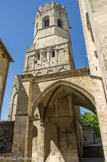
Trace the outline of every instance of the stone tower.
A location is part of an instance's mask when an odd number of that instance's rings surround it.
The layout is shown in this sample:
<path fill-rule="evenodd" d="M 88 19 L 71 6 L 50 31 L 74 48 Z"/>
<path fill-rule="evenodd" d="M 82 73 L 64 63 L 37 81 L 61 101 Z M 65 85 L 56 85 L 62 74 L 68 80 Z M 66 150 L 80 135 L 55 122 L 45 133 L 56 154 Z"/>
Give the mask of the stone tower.
<path fill-rule="evenodd" d="M 26 84 L 24 87 L 22 86 L 20 91 L 20 79 L 25 76 L 30 77 L 33 79 L 32 76 L 36 78 L 45 77 L 49 77 L 53 76 L 55 78 L 63 78 L 61 74 L 67 77 L 67 73 L 75 69 L 75 67 L 72 52 L 70 36 L 69 29 L 69 24 L 66 9 L 60 5 L 53 2 L 50 4 L 46 4 L 44 7 L 40 6 L 39 10 L 35 19 L 34 36 L 33 45 L 26 51 L 24 70 L 21 78 L 19 76 L 15 78 L 12 91 L 11 101 L 9 115 L 9 120 L 12 121 L 12 120 L 16 122 L 17 118 L 21 118 L 20 113 L 24 115 L 29 112 L 24 109 L 24 104 L 28 104 L 26 98 L 25 99 L 22 91 L 25 89 L 28 90 L 30 85 Z M 46 99 L 43 99 L 36 108 L 35 110 L 29 110 L 33 113 L 33 121 L 30 123 L 33 123 L 33 128 L 30 126 L 33 131 L 33 138 L 34 139 L 30 138 L 32 145 L 32 157 L 36 159 L 35 162 L 38 161 L 42 162 L 45 161 L 47 162 L 56 159 L 56 161 L 64 162 L 64 160 L 68 162 L 71 160 L 75 160 L 75 162 L 79 162 L 78 153 L 78 149 L 80 150 L 79 154 L 81 154 L 81 145 L 80 147 L 81 132 L 80 130 L 81 124 L 76 122 L 76 118 L 80 122 L 80 114 L 79 110 L 78 105 L 75 105 L 75 110 L 73 110 L 72 95 L 69 88 L 62 86 L 58 88 L 58 91 L 52 92 L 51 96 L 47 95 Z M 29 98 L 31 95 L 34 103 L 36 98 L 40 92 L 38 84 L 36 88 L 36 79 L 34 85 L 28 93 L 27 91 L 26 94 L 30 93 Z M 46 89 L 46 85 L 43 83 L 44 79 L 40 80 L 40 84 L 43 85 L 42 89 Z M 23 103 L 19 101 L 20 92 L 23 98 L 24 103 Z M 13 150 L 15 150 L 16 145 L 13 141 Z M 47 80 L 46 84 L 49 86 L 50 83 Z M 14 135 L 15 140 L 18 138 Z M 20 108 L 20 110 L 24 112 L 18 112 Z M 22 153 L 18 151 L 20 156 Z M 55 154 L 54 158 L 51 154 Z M 44 109 L 46 105 L 46 112 Z M 15 129 L 19 128 L 17 125 Z M 35 90 L 32 92 L 33 88 Z M 36 136 L 38 132 L 38 137 Z M 18 120 L 21 122 L 21 119 Z M 73 126 L 76 125 L 76 127 Z"/>
<path fill-rule="evenodd" d="M 56 6 L 54 2 L 51 3 L 53 4 L 46 4 L 44 7 L 40 6 L 39 10 L 35 19 L 33 45 L 27 50 L 26 55 L 24 70 L 24 74 L 28 73 L 32 73 L 35 76 L 43 75 L 53 73 L 70 70 L 70 69 L 74 69 L 74 63 L 72 53 L 70 37 L 69 28 L 69 24 L 65 7 L 61 7 L 58 3 Z"/>
<path fill-rule="evenodd" d="M 90 71 L 85 68 L 75 69 L 72 53 L 69 31 L 69 25 L 65 8 L 53 2 L 51 4 L 47 4 L 43 7 L 40 7 L 35 20 L 34 35 L 33 45 L 27 50 L 23 74 L 15 77 L 12 92 L 9 115 L 9 120 L 14 122 L 14 134 L 12 146 L 12 152 L 11 156 L 16 157 L 32 157 L 34 158 L 33 162 L 39 161 L 42 162 L 48 162 L 52 161 L 59 162 L 78 162 L 82 156 L 82 143 L 81 122 L 79 110 L 79 106 L 85 107 L 98 115 L 98 116 L 102 138 L 103 147 L 105 158 L 105 162 L 107 162 L 107 104 L 102 77 L 101 69 L 97 58 L 96 47 L 94 43 L 94 34 L 92 34 L 91 26 L 86 8 L 84 6 L 86 1 L 79 0 L 80 7 L 83 20 L 83 25 L 87 40 L 87 47 Z M 95 0 L 89 0 L 92 2 Z"/>

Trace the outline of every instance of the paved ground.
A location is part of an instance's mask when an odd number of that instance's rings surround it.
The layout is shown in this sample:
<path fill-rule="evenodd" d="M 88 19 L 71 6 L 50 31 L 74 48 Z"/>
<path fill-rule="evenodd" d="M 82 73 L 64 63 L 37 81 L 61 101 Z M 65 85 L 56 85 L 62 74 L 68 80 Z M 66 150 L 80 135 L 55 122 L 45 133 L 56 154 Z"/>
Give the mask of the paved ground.
<path fill-rule="evenodd" d="M 83 158 L 81 162 L 104 162 L 104 159 L 96 158 L 84 158 L 84 160 Z"/>

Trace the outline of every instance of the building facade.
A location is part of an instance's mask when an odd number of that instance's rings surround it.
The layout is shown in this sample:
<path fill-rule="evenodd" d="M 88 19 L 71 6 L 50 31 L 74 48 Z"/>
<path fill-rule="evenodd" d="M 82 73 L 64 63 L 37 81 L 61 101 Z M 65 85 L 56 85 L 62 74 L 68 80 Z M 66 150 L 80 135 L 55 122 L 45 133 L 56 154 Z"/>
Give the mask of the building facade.
<path fill-rule="evenodd" d="M 5 88 L 7 78 L 9 66 L 10 62 L 13 62 L 13 60 L 6 48 L 1 39 L 0 40 L 0 119 L 1 117 L 2 105 L 3 99 Z"/>
<path fill-rule="evenodd" d="M 55 158 L 56 160 L 65 161 L 73 160 L 78 161 L 79 157 L 78 156 L 78 148 L 79 146 L 80 155 L 81 157 L 81 151 L 80 147 L 83 147 L 80 144 L 82 137 L 81 138 L 80 121 L 80 114 L 79 110 L 78 105 L 75 105 L 75 109 L 73 112 L 72 101 L 72 96 L 70 92 L 69 93 L 70 89 L 66 90 L 62 85 L 56 93 L 52 92 L 51 96 L 47 96 L 46 103 L 40 102 L 38 106 L 34 108 L 34 114 L 32 138 L 28 140 L 32 140 L 32 158 L 36 160 L 33 161 L 51 161 Z M 40 6 L 39 10 L 35 19 L 34 35 L 34 39 L 33 44 L 29 49 L 27 49 L 25 60 L 24 70 L 22 76 L 31 76 L 32 75 L 35 79 L 41 77 L 45 76 L 49 77 L 51 73 L 54 77 L 55 74 L 58 75 L 62 72 L 64 72 L 64 74 L 70 70 L 74 70 L 75 68 L 72 51 L 71 44 L 69 29 L 69 24 L 66 9 L 60 5 L 53 2 L 50 4 L 46 4 L 44 7 Z M 19 76 L 15 78 L 12 93 L 10 108 L 9 116 L 9 120 L 16 120 L 16 116 L 18 108 L 18 101 L 20 90 Z M 34 101 L 36 96 L 41 92 L 36 92 L 36 83 L 31 87 L 35 90 L 29 95 L 34 95 Z M 43 84 L 43 89 L 45 89 L 47 85 Z M 44 106 L 48 107 L 47 108 L 45 113 Z M 78 123 L 76 122 L 76 118 L 78 118 Z M 49 83 L 47 80 L 46 84 L 49 85 Z M 44 83 L 44 78 L 39 82 L 43 81 Z M 54 158 L 51 154 L 55 154 Z M 73 126 L 75 122 L 76 127 Z M 26 98 L 24 102 L 27 102 Z M 75 113 L 75 119 L 73 118 Z M 25 88 L 29 89 L 28 86 Z M 15 146 L 13 143 L 13 148 Z M 52 134 L 49 132 L 52 131 Z M 78 133 L 76 132 L 78 129 Z M 71 139 L 75 139 L 72 141 Z"/>
<path fill-rule="evenodd" d="M 87 54 L 88 59 L 90 68 L 90 74 L 92 78 L 93 76 L 93 81 L 97 86 L 97 88 L 95 88 L 95 92 L 96 108 L 97 106 L 96 111 L 99 118 L 101 134 L 102 134 L 103 147 L 105 155 L 105 157 L 107 157 L 107 149 L 106 145 L 107 141 L 107 123 L 106 125 L 107 119 L 107 58 L 106 60 L 107 56 L 107 1 L 105 0 L 97 0 L 99 1 L 93 0 L 78 0 L 81 16 L 83 28 L 84 35 L 86 44 Z"/>
<path fill-rule="evenodd" d="M 70 35 L 69 28 L 69 24 L 66 11 L 64 7 L 63 8 L 59 5 L 54 5 L 54 3 L 51 4 L 53 5 L 46 4 L 46 6 L 44 7 L 40 6 L 39 11 L 35 19 L 34 33 L 34 37 L 33 44 L 30 49 L 29 47 L 26 53 L 25 63 L 24 70 L 23 74 L 27 74 L 29 73 L 34 75 L 32 76 L 36 76 L 43 75 L 53 73 L 70 70 L 70 69 L 74 69 L 74 64 L 71 46 Z"/>
<path fill-rule="evenodd" d="M 33 162 L 71 162 L 69 161 L 79 162 L 82 156 L 83 150 L 81 121 L 80 117 L 79 106 L 83 106 L 97 114 L 99 120 L 105 161 L 107 162 L 107 113 L 106 90 L 104 84 L 106 81 L 103 77 L 103 75 L 97 54 L 97 48 L 94 42 L 95 40 L 91 23 L 90 15 L 87 8 L 90 5 L 84 0 L 79 0 L 80 11 L 82 16 L 82 20 L 86 42 L 87 52 L 89 63 L 90 71 L 85 68 L 76 69 L 74 64 L 69 31 L 69 25 L 67 17 L 66 9 L 60 5 L 53 2 L 44 6 L 40 6 L 35 20 L 34 35 L 33 45 L 26 52 L 25 62 L 23 74 L 16 76 L 13 84 L 9 115 L 9 123 L 14 122 L 14 135 L 10 145 L 11 145 L 11 152 L 8 152 L 10 157 L 15 158 L 16 161 L 21 161 L 23 157 L 25 162 L 31 161 L 31 157 Z M 94 12 L 97 5 L 98 7 L 103 5 L 100 0 L 97 1 L 93 0 L 89 0 Z M 99 9 L 96 11 L 100 12 Z"/>

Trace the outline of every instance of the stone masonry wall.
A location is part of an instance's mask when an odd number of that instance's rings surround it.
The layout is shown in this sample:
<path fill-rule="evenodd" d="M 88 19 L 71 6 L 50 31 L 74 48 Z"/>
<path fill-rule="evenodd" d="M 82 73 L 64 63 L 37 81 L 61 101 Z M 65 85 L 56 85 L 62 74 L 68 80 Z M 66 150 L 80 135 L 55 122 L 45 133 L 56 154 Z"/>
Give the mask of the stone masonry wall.
<path fill-rule="evenodd" d="M 96 76 L 101 76 L 103 81 L 106 97 L 107 97 L 107 57 L 107 49 L 106 51 L 107 43 L 107 1 L 105 0 L 84 0 L 78 0 L 79 4 L 82 21 L 83 28 L 86 45 L 87 50 L 87 54 L 90 68 L 90 71 L 91 75 Z"/>
<path fill-rule="evenodd" d="M 86 4 L 89 6 L 88 9 L 91 14 L 92 12 L 92 16 L 90 14 L 90 20 L 92 28 L 95 41 L 96 48 L 98 56 L 99 64 L 101 69 L 103 81 L 104 82 L 104 86 L 106 94 L 107 96 L 107 1 L 105 0 L 99 0 L 97 1 L 93 0 L 88 0 L 90 1 Z M 93 16 L 93 18 L 91 17 Z"/>
<path fill-rule="evenodd" d="M 4 92 L 5 84 L 7 76 L 8 69 L 9 63 L 9 61 L 1 49 L 0 50 L 0 112 L 1 114 L 1 109 L 2 103 Z"/>
<path fill-rule="evenodd" d="M 31 51 L 26 53 L 26 58 L 25 62 L 24 73 L 31 73 L 35 76 L 39 76 L 40 75 L 53 73 L 63 71 L 70 70 L 70 65 L 68 65 L 69 63 L 69 52 L 68 43 L 65 43 L 61 45 L 52 46 L 50 49 L 50 47 L 42 49 L 36 50 Z M 45 58 L 44 59 L 43 55 L 45 51 L 47 53 L 47 57 Z M 53 58 L 52 54 L 53 50 L 55 52 L 55 56 Z M 38 61 L 38 54 L 40 58 Z"/>
<path fill-rule="evenodd" d="M 107 74 L 106 66 L 107 60 L 106 62 L 107 50 L 106 52 L 107 44 L 106 40 L 107 28 L 107 1 L 105 0 L 78 0 L 81 16 L 83 28 L 85 39 L 87 51 L 87 54 L 89 62 L 90 69 L 90 73 L 93 77 L 93 88 L 96 105 L 96 109 L 99 121 L 101 133 L 102 140 L 104 153 L 105 157 L 105 162 L 107 162 L 107 78 L 106 80 Z M 99 78 L 100 76 L 100 80 Z"/>
<path fill-rule="evenodd" d="M 0 121 L 0 154 L 5 153 L 11 153 L 13 139 L 13 135 L 14 123 L 13 121 L 9 122 L 11 121 Z"/>

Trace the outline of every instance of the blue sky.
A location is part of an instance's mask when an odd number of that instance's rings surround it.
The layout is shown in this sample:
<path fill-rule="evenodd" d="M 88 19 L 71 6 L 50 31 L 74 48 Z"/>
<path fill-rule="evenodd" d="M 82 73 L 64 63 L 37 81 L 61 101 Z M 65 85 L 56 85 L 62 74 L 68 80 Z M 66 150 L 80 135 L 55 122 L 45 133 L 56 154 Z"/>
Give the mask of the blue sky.
<path fill-rule="evenodd" d="M 42 5 L 42 6 L 46 3 L 50 3 L 53 1 L 49 0 L 0 0 L 0 37 L 4 43 L 15 62 L 10 64 L 10 65 L 7 82 L 4 99 L 2 110 L 2 118 L 3 120 L 7 119 L 9 108 L 12 87 L 14 76 L 22 74 L 24 65 L 25 54 L 27 47 L 29 47 L 32 45 L 33 41 L 34 26 L 33 23 L 34 22 L 37 11 L 38 10 L 40 5 Z M 78 4 L 77 0 L 55 0 L 56 3 L 60 3 L 63 6 L 65 6 L 68 13 L 68 17 L 70 25 L 72 28 L 70 31 L 71 35 L 71 39 L 73 51 L 73 54 L 76 67 L 77 68 L 88 66 L 88 62 L 86 56 L 86 51 L 84 39 L 83 34 L 81 21 Z"/>

